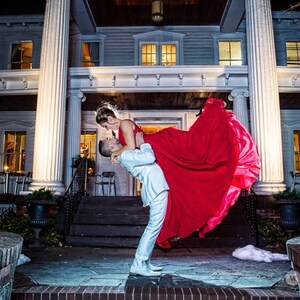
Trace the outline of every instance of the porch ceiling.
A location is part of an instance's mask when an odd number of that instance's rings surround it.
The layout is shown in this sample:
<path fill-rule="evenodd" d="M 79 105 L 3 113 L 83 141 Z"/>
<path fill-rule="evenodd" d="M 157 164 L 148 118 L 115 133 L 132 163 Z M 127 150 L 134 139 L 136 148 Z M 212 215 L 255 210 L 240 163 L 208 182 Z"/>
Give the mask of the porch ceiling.
<path fill-rule="evenodd" d="M 95 21 L 97 26 L 143 26 L 154 25 L 151 19 L 151 0 L 87 0 L 91 10 L 91 13 Z M 219 25 L 221 21 L 226 5 L 236 1 L 230 0 L 164 0 L 164 18 L 163 22 L 158 24 L 159 26 L 178 25 Z M 0 15 L 29 14 L 44 14 L 46 0 L 29 0 L 25 1 L 17 0 L 11 0 L 9 1 L 4 1 L 1 5 Z M 299 0 L 271 0 L 272 10 L 285 10 L 296 4 Z M 83 2 L 83 0 L 71 0 L 71 7 L 78 4 L 79 1 Z M 242 1 L 239 0 L 235 2 L 241 5 Z"/>
<path fill-rule="evenodd" d="M 94 110 L 100 105 L 102 101 L 108 101 L 116 105 L 121 109 L 128 110 L 156 110 L 195 109 L 199 109 L 201 102 L 211 97 L 220 98 L 227 102 L 227 108 L 232 109 L 232 102 L 228 100 L 228 92 L 208 92 L 196 93 L 192 92 L 178 93 L 165 92 L 167 93 L 118 93 L 114 95 L 110 95 L 103 93 L 99 93 L 85 94 L 86 98 L 86 101 L 82 103 L 82 109 L 86 111 L 89 110 Z M 35 111 L 36 109 L 37 95 L 7 95 L 5 96 L 0 96 L 0 111 Z M 281 109 L 300 109 L 300 95 L 296 93 L 280 93 L 280 105 Z"/>

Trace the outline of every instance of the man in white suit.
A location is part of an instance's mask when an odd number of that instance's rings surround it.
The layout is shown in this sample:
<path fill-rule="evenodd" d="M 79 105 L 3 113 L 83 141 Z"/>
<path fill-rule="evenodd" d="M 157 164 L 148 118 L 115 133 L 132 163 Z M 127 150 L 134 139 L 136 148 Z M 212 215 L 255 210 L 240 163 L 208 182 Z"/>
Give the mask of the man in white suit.
<path fill-rule="evenodd" d="M 138 178 L 143 184 L 141 197 L 143 202 L 143 206 L 150 206 L 149 220 L 138 245 L 133 263 L 130 269 L 130 273 L 134 275 L 151 276 L 160 276 L 162 268 L 155 266 L 150 263 L 150 259 L 155 245 L 155 242 L 161 230 L 167 210 L 168 193 L 169 187 L 164 176 L 163 172 L 157 163 L 155 163 L 156 158 L 150 144 L 144 142 L 142 133 L 137 133 L 136 138 L 136 146 L 140 148 L 135 150 L 127 150 L 117 157 L 115 163 L 121 163 L 122 166 L 136 178 Z M 108 157 L 115 151 L 121 148 L 122 146 L 116 138 L 109 138 L 99 142 L 99 151 L 101 155 Z"/>

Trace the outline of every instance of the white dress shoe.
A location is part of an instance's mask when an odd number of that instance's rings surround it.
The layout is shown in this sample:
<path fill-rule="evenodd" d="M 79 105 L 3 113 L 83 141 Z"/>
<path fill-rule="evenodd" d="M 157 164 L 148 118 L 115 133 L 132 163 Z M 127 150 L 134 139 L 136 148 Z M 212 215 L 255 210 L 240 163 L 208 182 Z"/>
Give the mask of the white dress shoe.
<path fill-rule="evenodd" d="M 154 276 L 160 276 L 161 274 L 160 272 L 154 271 L 151 270 L 147 268 L 148 267 L 144 265 L 144 266 L 139 267 L 133 266 L 131 266 L 130 270 L 130 274 L 132 275 L 149 276 L 147 277 Z"/>
<path fill-rule="evenodd" d="M 152 271 L 161 271 L 163 268 L 159 266 L 155 266 L 150 263 L 151 262 L 146 262 L 146 265 L 148 268 L 149 269 Z"/>

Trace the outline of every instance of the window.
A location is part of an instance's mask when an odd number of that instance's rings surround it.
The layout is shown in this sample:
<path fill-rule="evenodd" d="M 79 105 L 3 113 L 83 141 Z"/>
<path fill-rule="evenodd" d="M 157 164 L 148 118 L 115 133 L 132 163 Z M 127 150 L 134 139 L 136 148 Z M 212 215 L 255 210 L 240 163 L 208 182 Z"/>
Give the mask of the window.
<path fill-rule="evenodd" d="M 154 44 L 142 44 L 141 49 L 141 64 L 144 66 L 156 66 L 154 65 L 172 66 L 177 65 L 177 45 L 175 44 L 167 44 L 158 43 Z"/>
<path fill-rule="evenodd" d="M 33 49 L 33 43 L 30 41 L 26 42 L 20 42 L 14 43 L 12 44 L 11 57 L 11 69 L 32 69 Z"/>
<path fill-rule="evenodd" d="M 287 61 L 287 66 L 300 66 L 300 42 L 286 42 Z"/>
<path fill-rule="evenodd" d="M 4 137 L 4 161 L 3 170 L 8 172 L 19 173 L 24 173 L 25 169 L 26 147 L 26 132 L 22 131 L 6 131 Z"/>
<path fill-rule="evenodd" d="M 80 155 L 81 157 L 85 157 L 89 160 L 88 167 L 88 175 L 94 175 L 95 173 L 95 164 L 96 158 L 97 144 L 97 140 L 96 131 L 83 131 L 81 134 L 81 144 Z"/>
<path fill-rule="evenodd" d="M 142 45 L 142 65 L 145 66 L 153 66 L 157 65 L 157 45 L 153 44 L 145 44 L 147 45 Z"/>
<path fill-rule="evenodd" d="M 300 130 L 295 130 L 294 133 L 294 157 L 295 173 L 300 173 Z"/>
<path fill-rule="evenodd" d="M 100 64 L 100 43 L 98 42 L 83 42 L 82 45 L 82 49 L 81 66 L 84 67 L 99 66 Z"/>
<path fill-rule="evenodd" d="M 241 42 L 239 41 L 219 41 L 219 65 L 242 65 L 242 51 Z"/>
<path fill-rule="evenodd" d="M 154 31 L 133 35 L 135 41 L 134 50 L 134 65 L 151 66 L 169 66 L 182 65 L 184 64 L 183 53 L 183 40 L 185 35 L 177 33 L 158 30 Z"/>
<path fill-rule="evenodd" d="M 173 66 L 177 64 L 177 49 L 176 45 L 172 44 L 166 44 L 161 46 L 162 51 L 161 64 L 165 66 Z"/>

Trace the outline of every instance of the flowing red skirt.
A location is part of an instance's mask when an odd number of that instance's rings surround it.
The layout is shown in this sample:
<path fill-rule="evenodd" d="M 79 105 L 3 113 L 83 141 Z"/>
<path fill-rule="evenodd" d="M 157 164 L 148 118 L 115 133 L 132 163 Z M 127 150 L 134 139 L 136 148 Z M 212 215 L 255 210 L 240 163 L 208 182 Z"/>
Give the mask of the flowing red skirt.
<path fill-rule="evenodd" d="M 235 115 L 225 110 L 225 104 L 222 100 L 210 98 L 206 103 L 203 112 L 192 126 L 189 131 L 184 131 L 173 128 L 168 128 L 154 134 L 145 135 L 145 141 L 151 144 L 154 150 L 157 160 L 164 173 L 170 187 L 167 214 L 163 227 L 157 241 L 158 246 L 169 248 L 174 238 L 184 238 L 189 236 L 197 230 L 200 237 L 204 237 L 205 233 L 215 228 L 227 214 L 230 207 L 235 204 L 240 193 L 241 189 L 250 189 L 257 178 L 259 173 L 259 157 L 256 145 L 246 128 L 236 119 Z"/>

